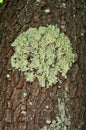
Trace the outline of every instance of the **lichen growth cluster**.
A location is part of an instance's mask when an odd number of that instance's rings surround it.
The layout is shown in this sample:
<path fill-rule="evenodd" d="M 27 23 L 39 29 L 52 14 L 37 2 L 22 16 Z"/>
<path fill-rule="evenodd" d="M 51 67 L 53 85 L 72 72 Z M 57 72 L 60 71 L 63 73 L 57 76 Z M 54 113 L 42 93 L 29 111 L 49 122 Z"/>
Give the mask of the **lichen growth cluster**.
<path fill-rule="evenodd" d="M 53 120 L 49 126 L 45 125 L 42 129 L 41 127 L 41 130 L 67 130 L 66 126 L 63 124 L 65 123 L 60 120 L 56 120 L 58 119 L 54 120 Z"/>
<path fill-rule="evenodd" d="M 70 41 L 66 35 L 65 37 L 65 34 L 60 32 L 58 27 L 53 25 L 50 25 L 46 27 L 43 26 L 38 28 L 30 28 L 26 31 L 19 35 L 12 44 L 15 50 L 15 52 L 11 58 L 11 62 L 12 66 L 13 67 L 19 70 L 24 72 L 27 81 L 33 82 L 35 78 L 37 78 L 41 87 L 47 87 L 47 88 L 58 82 L 60 82 L 60 80 L 58 77 L 59 72 L 65 78 L 67 78 L 67 73 L 70 68 L 71 67 L 74 60 L 74 55 L 72 51 L 72 47 L 71 46 Z"/>
<path fill-rule="evenodd" d="M 58 102 L 58 109 L 59 113 L 58 118 L 57 116 L 55 120 L 51 120 L 53 121 L 49 124 L 51 125 L 46 125 L 42 128 L 40 129 L 43 130 L 69 130 L 69 128 L 71 124 L 71 121 L 70 114 L 68 118 L 66 115 L 66 113 L 65 108 L 66 110 L 65 103 L 62 101 L 61 100 L 59 97 Z"/>
<path fill-rule="evenodd" d="M 58 100 L 57 98 L 58 102 L 56 104 L 56 108 L 54 108 L 58 110 L 57 111 L 55 119 L 54 119 L 48 124 L 46 123 L 43 128 L 40 129 L 43 130 L 70 130 L 71 128 L 71 120 L 72 122 L 71 118 L 72 119 L 69 108 L 70 108 L 68 104 L 69 100 L 69 87 L 68 82 L 66 85 L 65 83 L 65 88 L 63 92 L 59 93 L 58 94 Z"/>

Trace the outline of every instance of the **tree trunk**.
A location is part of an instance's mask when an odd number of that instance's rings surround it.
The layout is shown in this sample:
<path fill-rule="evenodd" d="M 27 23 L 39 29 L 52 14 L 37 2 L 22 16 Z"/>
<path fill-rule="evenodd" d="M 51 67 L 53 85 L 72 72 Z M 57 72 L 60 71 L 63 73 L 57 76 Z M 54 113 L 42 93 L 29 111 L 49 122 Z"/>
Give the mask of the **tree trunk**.
<path fill-rule="evenodd" d="M 47 120 L 50 121 L 54 120 L 58 114 L 58 97 L 62 101 L 64 98 L 65 107 L 68 111 L 67 115 L 71 115 L 71 126 L 66 130 L 85 130 L 86 128 L 84 121 L 86 117 L 85 108 L 86 103 L 85 96 L 86 72 L 86 56 L 85 33 L 85 28 L 86 22 L 85 11 L 86 9 L 85 4 L 85 0 L 77 0 L 79 1 L 73 0 L 39 0 L 39 2 L 36 0 L 7 0 L 4 6 L 0 11 L 0 130 L 41 130 L 42 127 L 47 124 Z M 26 30 L 30 27 L 39 27 L 43 25 L 47 25 L 50 24 L 57 24 L 61 31 L 65 33 L 69 38 L 72 44 L 74 52 L 76 53 L 76 61 L 73 65 L 68 73 L 68 77 L 67 80 L 63 80 L 62 86 L 54 85 L 48 89 L 39 87 L 38 81 L 37 83 L 36 79 L 33 83 L 26 82 L 25 78 L 22 72 L 17 71 L 11 66 L 10 59 L 14 52 L 11 44 L 19 34 Z M 46 9 L 50 10 L 46 13 Z M 65 97 L 67 93 L 67 98 Z M 64 130 L 64 128 L 61 129 Z"/>

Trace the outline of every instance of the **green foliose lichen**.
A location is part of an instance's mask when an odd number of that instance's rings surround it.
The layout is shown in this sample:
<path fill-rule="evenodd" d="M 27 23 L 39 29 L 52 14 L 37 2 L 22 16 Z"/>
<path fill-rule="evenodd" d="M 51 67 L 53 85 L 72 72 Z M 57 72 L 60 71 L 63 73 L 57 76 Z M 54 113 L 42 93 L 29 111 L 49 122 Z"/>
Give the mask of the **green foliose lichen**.
<path fill-rule="evenodd" d="M 12 67 L 24 72 L 27 81 L 33 82 L 35 78 L 37 78 L 41 87 L 47 87 L 47 88 L 58 82 L 60 82 L 60 80 L 58 77 L 58 75 L 59 73 L 66 78 L 67 78 L 67 73 L 70 68 L 71 67 L 74 60 L 74 55 L 72 51 L 72 47 L 71 46 L 70 41 L 67 36 L 66 37 L 64 33 L 60 33 L 59 29 L 57 26 L 51 25 L 46 26 L 48 27 L 41 26 L 43 27 L 35 28 L 30 28 L 26 31 L 19 35 L 12 44 L 13 48 L 14 46 L 15 51 L 14 55 L 11 57 L 11 61 Z"/>

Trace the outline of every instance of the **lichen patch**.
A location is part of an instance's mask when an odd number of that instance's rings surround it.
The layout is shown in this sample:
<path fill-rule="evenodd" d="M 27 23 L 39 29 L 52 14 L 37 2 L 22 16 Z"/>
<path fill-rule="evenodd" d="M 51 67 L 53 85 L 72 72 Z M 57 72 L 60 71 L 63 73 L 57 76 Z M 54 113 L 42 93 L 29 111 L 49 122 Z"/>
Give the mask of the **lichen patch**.
<path fill-rule="evenodd" d="M 14 68 L 24 72 L 27 81 L 33 82 L 35 78 L 37 78 L 41 87 L 47 87 L 47 88 L 58 82 L 60 82 L 60 80 L 58 76 L 58 74 L 60 74 L 65 78 L 67 78 L 67 73 L 70 68 L 71 67 L 74 60 L 74 55 L 72 51 L 72 47 L 71 46 L 70 41 L 67 36 L 66 37 L 64 33 L 61 33 L 58 27 L 53 25 L 48 25 L 47 27 L 41 26 L 43 27 L 35 28 L 30 28 L 26 31 L 19 35 L 12 44 L 15 50 L 15 52 L 11 58 L 11 63 Z"/>

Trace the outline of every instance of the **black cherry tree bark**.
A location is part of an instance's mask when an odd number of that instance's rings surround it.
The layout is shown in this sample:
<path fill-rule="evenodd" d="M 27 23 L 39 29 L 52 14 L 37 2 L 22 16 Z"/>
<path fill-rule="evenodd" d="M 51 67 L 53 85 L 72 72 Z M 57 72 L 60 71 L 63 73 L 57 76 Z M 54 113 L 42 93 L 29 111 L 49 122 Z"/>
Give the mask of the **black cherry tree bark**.
<path fill-rule="evenodd" d="M 0 10 L 0 130 L 47 130 L 45 129 L 51 130 L 55 129 L 56 130 L 86 130 L 85 121 L 86 116 L 85 111 L 86 100 L 85 102 L 85 88 L 86 80 L 85 76 L 86 72 L 86 61 L 85 30 L 86 20 L 85 11 L 86 9 L 85 4 L 85 0 L 80 1 L 72 0 L 69 1 L 65 0 L 21 0 L 7 0 L 4 5 Z M 73 51 L 75 55 L 75 61 L 70 69 L 67 74 L 67 79 L 65 79 L 59 74 L 62 84 L 57 83 L 48 88 L 40 87 L 39 83 L 37 78 L 31 83 L 26 80 L 24 73 L 12 67 L 11 60 L 12 55 L 16 52 L 12 46 L 11 46 L 13 42 L 17 37 L 19 35 L 28 29 L 33 27 L 38 28 L 42 26 L 47 26 L 49 25 L 57 25 L 61 31 L 69 38 L 72 45 Z"/>

